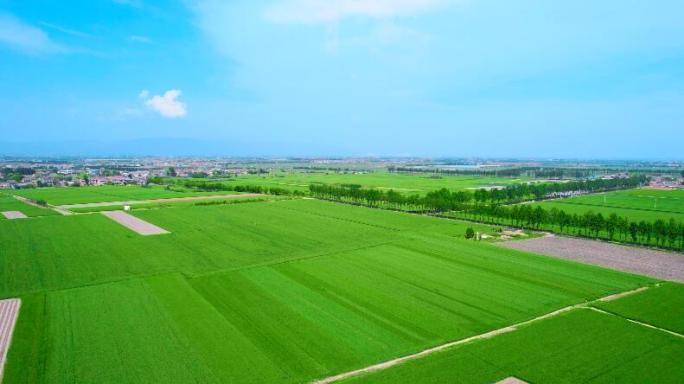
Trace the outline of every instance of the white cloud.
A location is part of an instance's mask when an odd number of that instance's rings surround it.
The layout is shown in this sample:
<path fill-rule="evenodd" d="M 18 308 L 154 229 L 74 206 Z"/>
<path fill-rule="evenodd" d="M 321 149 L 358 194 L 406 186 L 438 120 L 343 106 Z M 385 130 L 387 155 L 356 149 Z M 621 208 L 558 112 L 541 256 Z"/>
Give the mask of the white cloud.
<path fill-rule="evenodd" d="M 54 53 L 67 52 L 66 48 L 52 41 L 48 35 L 41 29 L 25 23 L 11 15 L 0 13 L 0 44 L 4 44 L 22 52 L 33 54 Z"/>
<path fill-rule="evenodd" d="M 186 104 L 176 99 L 181 95 L 181 91 L 176 89 L 166 91 L 163 95 L 156 95 L 149 97 L 150 96 L 148 91 L 144 90 L 140 92 L 139 97 L 144 100 L 145 105 L 149 108 L 157 112 L 162 116 L 166 118 L 178 118 L 183 117 L 187 114 Z"/>
<path fill-rule="evenodd" d="M 266 10 L 266 18 L 272 21 L 283 23 L 293 23 L 316 24 L 336 23 L 347 17 L 366 17 L 379 19 L 400 16 L 407 16 L 432 9 L 447 0 L 281 0 Z"/>

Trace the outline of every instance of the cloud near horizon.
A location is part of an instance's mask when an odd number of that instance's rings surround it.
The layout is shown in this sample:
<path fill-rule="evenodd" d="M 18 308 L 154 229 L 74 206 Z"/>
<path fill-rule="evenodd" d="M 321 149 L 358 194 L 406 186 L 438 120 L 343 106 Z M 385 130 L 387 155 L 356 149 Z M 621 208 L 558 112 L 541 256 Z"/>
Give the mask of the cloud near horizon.
<path fill-rule="evenodd" d="M 30 54 L 58 53 L 67 52 L 66 48 L 52 41 L 47 33 L 41 29 L 26 23 L 17 18 L 12 15 L 5 13 L 0 13 L 0 43 L 22 52 Z"/>
<path fill-rule="evenodd" d="M 167 91 L 162 95 L 155 95 L 150 97 L 149 91 L 145 90 L 140 92 L 139 96 L 148 108 L 158 113 L 163 117 L 168 118 L 180 118 L 186 116 L 187 112 L 186 104 L 178 100 L 178 99 L 182 93 L 179 89 L 172 89 Z"/>
<path fill-rule="evenodd" d="M 349 17 L 365 17 L 378 19 L 402 16 L 407 16 L 432 9 L 446 2 L 446 0 L 282 0 L 266 10 L 266 19 L 276 22 L 285 23 L 325 24 L 338 22 Z"/>

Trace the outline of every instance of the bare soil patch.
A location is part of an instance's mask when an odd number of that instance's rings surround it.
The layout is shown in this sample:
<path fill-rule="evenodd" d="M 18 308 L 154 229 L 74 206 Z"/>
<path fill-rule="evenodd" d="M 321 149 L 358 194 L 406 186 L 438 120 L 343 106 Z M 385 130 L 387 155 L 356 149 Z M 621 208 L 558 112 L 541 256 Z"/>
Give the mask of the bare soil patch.
<path fill-rule="evenodd" d="M 496 384 L 528 384 L 528 383 L 524 381 L 514 377 L 509 377 L 497 382 Z"/>
<path fill-rule="evenodd" d="M 28 217 L 23 213 L 19 211 L 6 211 L 1 214 L 7 219 L 13 220 L 14 219 L 24 219 Z"/>
<path fill-rule="evenodd" d="M 2 380 L 2 376 L 4 372 L 4 367 L 12 336 L 18 315 L 21 303 L 20 299 L 7 299 L 5 300 L 0 300 L 0 381 Z"/>
<path fill-rule="evenodd" d="M 105 212 L 102 212 L 102 214 L 122 225 L 138 233 L 145 236 L 152 235 L 166 234 L 170 233 L 164 229 L 122 211 L 109 211 Z"/>
<path fill-rule="evenodd" d="M 619 245 L 595 240 L 572 238 L 560 236 L 549 236 L 545 237 L 496 243 L 501 246 L 561 258 L 573 260 L 627 272 L 635 273 L 673 281 L 684 282 L 684 254 L 653 250 L 644 248 Z"/>

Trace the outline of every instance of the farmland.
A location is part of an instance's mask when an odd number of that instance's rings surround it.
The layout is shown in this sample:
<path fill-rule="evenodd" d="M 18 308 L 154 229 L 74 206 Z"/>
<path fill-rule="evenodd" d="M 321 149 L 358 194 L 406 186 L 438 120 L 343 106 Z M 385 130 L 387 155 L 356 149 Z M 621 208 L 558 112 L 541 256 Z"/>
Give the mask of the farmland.
<path fill-rule="evenodd" d="M 167 235 L 142 237 L 97 213 L 30 220 L 0 222 L 1 261 L 1 297 L 21 297 L 24 301 L 4 377 L 5 383 L 46 382 L 194 382 L 299 383 L 361 367 L 536 317 L 556 309 L 656 282 L 652 279 L 507 249 L 462 239 L 467 225 L 486 232 L 488 227 L 441 219 L 310 200 L 298 199 L 209 206 L 182 206 L 133 211 L 133 215 L 170 231 Z"/>
<path fill-rule="evenodd" d="M 318 172 L 314 173 L 296 172 L 277 172 L 266 175 L 250 175 L 240 176 L 231 180 L 237 184 L 246 184 L 273 187 L 278 187 L 292 190 L 307 191 L 309 185 L 313 183 L 332 184 L 358 184 L 365 188 L 392 189 L 401 193 L 414 193 L 422 195 L 431 191 L 443 188 L 454 190 L 461 190 L 483 188 L 488 188 L 526 182 L 532 180 L 525 178 L 485 177 L 469 176 L 440 176 L 386 173 L 382 171 L 363 173 L 350 173 Z"/>
<path fill-rule="evenodd" d="M 142 200 L 172 198 L 205 195 L 209 195 L 213 193 L 178 189 L 169 189 L 159 186 L 139 187 L 141 186 L 94 186 L 92 187 L 75 187 L 47 188 L 27 189 L 15 191 L 15 194 L 21 196 L 34 200 L 42 200 L 52 205 L 64 205 L 85 203 L 106 202 L 116 202 L 132 200 Z"/>
<path fill-rule="evenodd" d="M 592 211 L 607 216 L 613 213 L 628 218 L 633 221 L 654 221 L 658 219 L 668 220 L 672 217 L 676 220 L 684 220 L 684 190 L 631 189 L 627 190 L 581 196 L 565 199 L 546 201 L 538 204 L 545 208 L 550 209 L 554 207 L 572 214 L 582 214 L 588 211 Z"/>

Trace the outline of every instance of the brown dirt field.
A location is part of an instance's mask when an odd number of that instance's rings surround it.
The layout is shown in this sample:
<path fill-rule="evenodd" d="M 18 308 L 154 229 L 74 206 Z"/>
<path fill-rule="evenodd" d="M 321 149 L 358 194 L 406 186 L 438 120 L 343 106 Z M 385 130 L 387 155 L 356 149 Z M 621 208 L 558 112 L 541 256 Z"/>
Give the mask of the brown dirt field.
<path fill-rule="evenodd" d="M 24 219 L 28 217 L 23 213 L 19 211 L 4 211 L 6 212 L 2 212 L 2 214 L 5 218 L 10 220 L 17 219 Z"/>
<path fill-rule="evenodd" d="M 168 234 L 169 232 L 157 226 L 122 211 L 109 211 L 105 212 L 102 212 L 103 215 L 134 231 L 144 236 L 164 234 Z"/>
<path fill-rule="evenodd" d="M 684 282 L 684 254 L 654 250 L 643 248 L 619 245 L 596 240 L 582 239 L 557 236 L 549 236 L 538 238 L 495 243 L 500 246 L 561 258 L 568 259 L 627 272 L 635 273 L 672 281 Z"/>
<path fill-rule="evenodd" d="M 7 355 L 11 341 L 12 335 L 18 315 L 21 303 L 19 299 L 0 300 L 0 380 L 1 382 Z"/>

